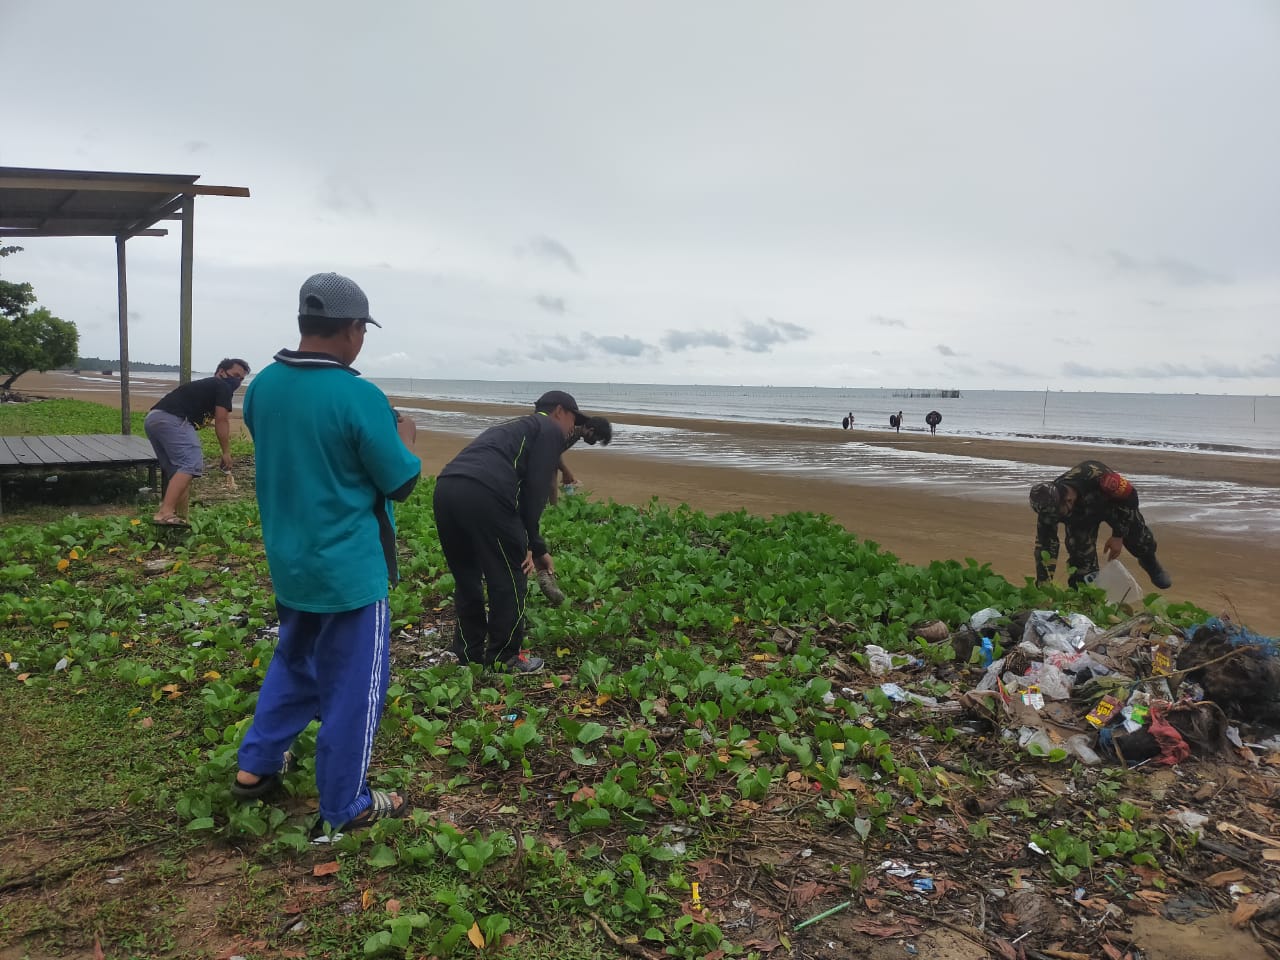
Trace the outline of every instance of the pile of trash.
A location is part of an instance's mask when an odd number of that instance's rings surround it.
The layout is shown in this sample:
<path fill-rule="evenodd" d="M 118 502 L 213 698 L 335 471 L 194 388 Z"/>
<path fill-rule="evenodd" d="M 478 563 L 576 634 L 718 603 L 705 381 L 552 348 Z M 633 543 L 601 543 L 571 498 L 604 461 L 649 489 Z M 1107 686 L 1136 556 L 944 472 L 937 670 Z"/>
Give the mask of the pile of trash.
<path fill-rule="evenodd" d="M 1257 752 L 1280 750 L 1280 738 L 1273 733 L 1280 724 L 1280 650 L 1275 639 L 1261 636 L 1220 617 L 1186 630 L 1162 624 L 1153 614 L 1143 614 L 1104 631 L 1083 614 L 1034 609 L 1009 615 L 990 607 L 974 613 L 965 625 L 947 635 L 960 661 L 984 670 L 977 685 L 959 698 L 959 708 L 971 719 L 988 722 L 1033 755 L 1060 759 L 1071 754 L 1087 765 L 1176 764 L 1190 757 L 1216 758 L 1234 751 L 1250 759 Z"/>

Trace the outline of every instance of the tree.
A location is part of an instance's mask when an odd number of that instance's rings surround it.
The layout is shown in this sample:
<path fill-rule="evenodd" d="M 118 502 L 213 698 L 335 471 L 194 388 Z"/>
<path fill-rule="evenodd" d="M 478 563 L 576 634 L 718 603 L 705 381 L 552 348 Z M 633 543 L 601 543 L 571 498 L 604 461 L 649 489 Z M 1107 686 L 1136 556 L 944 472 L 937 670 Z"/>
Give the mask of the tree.
<path fill-rule="evenodd" d="M 8 377 L 0 386 L 0 394 L 6 393 L 21 375 L 31 370 L 44 371 L 75 362 L 78 352 L 78 331 L 74 323 L 53 316 L 48 309 L 36 306 L 36 297 L 30 283 L 16 283 L 0 279 L 0 377 Z M 21 251 L 21 247 L 0 247 L 0 257 Z"/>

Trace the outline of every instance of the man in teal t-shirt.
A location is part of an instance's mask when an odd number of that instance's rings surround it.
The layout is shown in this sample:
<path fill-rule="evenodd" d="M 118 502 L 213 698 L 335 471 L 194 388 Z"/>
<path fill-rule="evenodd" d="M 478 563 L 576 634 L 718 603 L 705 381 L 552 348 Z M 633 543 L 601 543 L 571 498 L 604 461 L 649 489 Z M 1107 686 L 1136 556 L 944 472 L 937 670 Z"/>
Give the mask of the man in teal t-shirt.
<path fill-rule="evenodd" d="M 290 744 L 313 719 L 319 717 L 315 764 L 321 819 L 336 830 L 360 828 L 383 816 L 403 816 L 409 805 L 400 795 L 370 789 L 365 781 L 390 671 L 388 583 L 397 579 L 392 502 L 405 500 L 418 480 L 422 465 L 411 449 L 417 432 L 414 422 L 396 413 L 383 393 L 350 366 L 361 350 L 370 318 L 367 297 L 352 280 L 330 273 L 311 276 L 300 289 L 298 350 L 281 350 L 245 392 L 244 420 L 255 442 L 256 480 L 264 543 L 280 616 L 279 642 L 265 678 L 251 726 L 238 752 L 240 768 L 231 792 L 243 801 L 261 798 L 278 786 Z"/>

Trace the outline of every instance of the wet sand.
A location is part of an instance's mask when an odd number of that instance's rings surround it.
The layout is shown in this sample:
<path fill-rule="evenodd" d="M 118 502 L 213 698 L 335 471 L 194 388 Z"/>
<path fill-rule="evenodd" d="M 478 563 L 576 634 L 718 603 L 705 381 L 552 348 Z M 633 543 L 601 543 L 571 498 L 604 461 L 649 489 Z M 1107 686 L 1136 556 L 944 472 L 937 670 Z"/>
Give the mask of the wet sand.
<path fill-rule="evenodd" d="M 628 454 L 617 441 L 611 448 L 576 446 L 567 458 L 582 487 L 594 497 L 632 504 L 647 503 L 652 497 L 712 512 L 744 509 L 764 516 L 801 510 L 826 514 L 859 537 L 872 541 L 911 564 L 973 557 L 1017 584 L 1033 574 L 1034 515 L 1024 503 L 1000 503 L 977 499 L 954 489 L 888 485 L 866 485 Z M 820 428 L 672 419 L 596 410 L 620 425 L 670 426 L 736 435 L 758 445 L 843 444 L 852 442 L 985 459 L 1045 465 L 1048 478 L 1059 468 L 1094 456 L 1129 474 L 1160 474 L 1193 480 L 1225 480 L 1256 487 L 1280 486 L 1280 466 L 1273 460 L 1226 455 L 902 434 Z M 1228 612 L 1261 633 L 1280 637 L 1280 543 L 1263 534 L 1225 533 L 1197 523 L 1153 524 L 1161 559 L 1175 581 L 1165 595 L 1173 602 L 1191 601 L 1213 613 Z M 100 384 L 61 374 L 26 374 L 17 386 L 30 394 L 72 396 L 118 406 L 118 384 L 105 376 Z M 467 441 L 466 436 L 422 429 L 416 447 L 427 474 L 435 474 Z M 524 413 L 528 408 L 424 400 L 420 398 L 392 398 L 397 406 L 503 416 Z M 133 384 L 132 409 L 143 410 L 174 383 L 138 381 Z M 1130 557 L 1127 564 L 1145 588 L 1149 583 Z"/>

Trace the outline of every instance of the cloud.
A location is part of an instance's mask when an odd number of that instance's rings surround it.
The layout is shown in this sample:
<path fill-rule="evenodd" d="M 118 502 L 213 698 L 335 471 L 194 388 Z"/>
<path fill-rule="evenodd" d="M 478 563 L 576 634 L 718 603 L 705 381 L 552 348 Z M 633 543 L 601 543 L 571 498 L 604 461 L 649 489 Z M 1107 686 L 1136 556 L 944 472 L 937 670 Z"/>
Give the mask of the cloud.
<path fill-rule="evenodd" d="M 953 349 L 945 344 L 938 344 L 935 348 L 937 352 L 946 357 L 955 357 L 960 355 Z"/>
<path fill-rule="evenodd" d="M 401 350 L 389 353 L 375 356 L 360 357 L 360 366 L 372 370 L 386 368 L 399 368 L 413 365 L 413 356 Z"/>
<path fill-rule="evenodd" d="M 562 297 L 555 297 L 544 294 L 538 294 L 534 299 L 535 304 L 548 312 L 563 315 L 566 311 L 566 300 Z"/>
<path fill-rule="evenodd" d="M 525 253 L 550 262 L 560 264 L 576 274 L 582 273 L 575 258 L 567 247 L 556 239 L 544 235 L 540 235 L 531 239 L 527 246 L 517 251 L 521 253 Z"/>
<path fill-rule="evenodd" d="M 662 343 L 670 352 L 680 352 L 686 349 L 698 347 L 717 347 L 727 349 L 733 345 L 732 339 L 725 332 L 710 330 L 668 330 L 662 338 Z"/>
<path fill-rule="evenodd" d="M 557 335 L 539 343 L 529 354 L 530 358 L 537 359 L 547 359 L 562 363 L 573 362 L 581 362 L 590 358 L 593 352 L 588 349 L 587 338 L 573 340 L 563 335 Z"/>
<path fill-rule="evenodd" d="M 1117 250 L 1110 250 L 1107 255 L 1116 271 L 1142 277 L 1152 277 L 1181 286 L 1227 285 L 1232 282 L 1229 277 L 1213 270 L 1172 257 L 1160 257 L 1145 260 Z"/>
<path fill-rule="evenodd" d="M 353 178 L 344 174 L 332 173 L 323 179 L 319 186 L 318 202 L 326 209 L 340 214 L 371 215 L 375 213 L 375 205 L 364 187 Z"/>
<path fill-rule="evenodd" d="M 869 317 L 871 323 L 879 326 L 890 327 L 907 328 L 906 322 L 899 318 L 892 317 L 876 314 Z"/>
<path fill-rule="evenodd" d="M 504 367 L 527 364 L 528 356 L 508 348 L 502 348 L 480 357 L 481 361 L 493 366 Z"/>
<path fill-rule="evenodd" d="M 994 360 L 990 360 L 985 363 L 989 369 L 1014 376 L 1021 377 L 1032 377 L 1041 373 L 1041 371 L 1023 366 L 1018 364 Z"/>
<path fill-rule="evenodd" d="M 768 352 L 775 344 L 806 339 L 811 336 L 811 331 L 793 323 L 776 321 L 772 318 L 768 318 L 762 323 L 747 320 L 742 323 L 741 341 L 740 346 L 745 350 L 756 353 Z"/>
<path fill-rule="evenodd" d="M 599 337 L 587 335 L 584 339 L 593 344 L 606 353 L 620 356 L 633 357 L 640 356 L 655 349 L 642 341 L 629 336 L 603 336 Z"/>
<path fill-rule="evenodd" d="M 1062 369 L 1064 374 L 1071 377 L 1121 379 L 1163 379 L 1175 377 L 1194 379 L 1247 379 L 1280 376 L 1280 354 L 1265 354 L 1256 363 L 1245 365 L 1208 360 L 1199 366 L 1180 363 L 1164 363 L 1125 369 L 1096 367 L 1075 362 L 1064 363 Z"/>
<path fill-rule="evenodd" d="M 631 358 L 657 352 L 655 347 L 641 340 L 628 336 L 582 334 L 572 338 L 565 335 L 556 335 L 542 340 L 533 346 L 526 359 L 549 360 L 561 363 L 582 362 L 598 359 L 601 354 Z"/>

